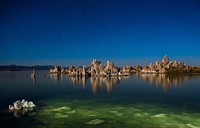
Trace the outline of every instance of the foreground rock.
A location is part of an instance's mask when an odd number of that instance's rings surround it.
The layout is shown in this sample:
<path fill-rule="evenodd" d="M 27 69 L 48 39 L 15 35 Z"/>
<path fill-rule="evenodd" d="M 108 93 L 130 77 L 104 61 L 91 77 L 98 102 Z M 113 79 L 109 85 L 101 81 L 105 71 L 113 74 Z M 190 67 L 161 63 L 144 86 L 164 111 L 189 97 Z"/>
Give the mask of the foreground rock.
<path fill-rule="evenodd" d="M 13 103 L 14 104 L 9 105 L 9 110 L 13 111 L 16 110 L 21 110 L 25 108 L 32 108 L 36 106 L 32 101 L 27 101 L 23 99 L 22 100 L 18 100 Z"/>

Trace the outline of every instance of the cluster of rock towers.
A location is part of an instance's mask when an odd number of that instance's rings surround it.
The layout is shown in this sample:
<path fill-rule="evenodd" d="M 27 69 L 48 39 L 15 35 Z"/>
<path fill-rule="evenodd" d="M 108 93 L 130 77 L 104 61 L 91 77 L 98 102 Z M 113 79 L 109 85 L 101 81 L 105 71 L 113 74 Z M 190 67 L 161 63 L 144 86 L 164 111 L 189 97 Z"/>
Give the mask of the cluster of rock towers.
<path fill-rule="evenodd" d="M 117 76 L 126 75 L 124 76 L 130 75 L 131 69 L 131 68 L 132 67 L 128 66 L 121 68 L 116 67 L 111 61 L 107 61 L 105 66 L 103 66 L 101 62 L 96 60 L 97 59 L 93 59 L 92 64 L 91 62 L 91 67 L 90 72 L 92 76 L 109 76 L 107 75 L 111 76 L 109 75 L 113 76 Z"/>
<path fill-rule="evenodd" d="M 183 71 L 185 69 L 187 69 L 191 67 L 182 62 L 173 61 L 169 61 L 169 60 L 166 55 L 162 58 L 162 61 L 160 62 L 156 61 L 155 64 L 152 64 L 152 63 L 148 65 L 143 67 L 141 71 L 143 73 L 164 73 L 168 72 Z"/>
<path fill-rule="evenodd" d="M 111 61 L 107 61 L 106 65 L 104 67 L 103 64 L 101 62 L 95 59 L 93 59 L 89 68 L 87 68 L 84 66 L 80 67 L 76 67 L 72 66 L 67 69 L 62 68 L 64 67 L 55 66 L 53 70 L 52 68 L 50 71 L 51 74 L 57 74 L 61 73 L 63 74 L 67 74 L 71 76 L 126 76 L 130 75 L 131 71 L 131 66 L 127 66 L 122 68 L 116 67 Z"/>
<path fill-rule="evenodd" d="M 70 76 L 129 76 L 132 72 L 145 73 L 160 73 L 177 72 L 181 72 L 185 70 L 188 71 L 193 68 L 191 68 L 191 67 L 182 62 L 173 61 L 169 61 L 169 60 L 166 55 L 162 58 L 161 62 L 157 61 L 148 65 L 141 67 L 143 66 L 138 66 L 132 67 L 127 65 L 127 66 L 120 68 L 121 67 L 116 67 L 111 61 L 107 61 L 105 65 L 105 66 L 99 61 L 95 59 L 93 59 L 89 67 L 81 66 L 83 67 L 76 67 L 72 66 L 67 69 L 62 68 L 64 67 L 55 66 L 55 68 L 50 70 L 50 73 L 53 74 L 67 74 Z"/>

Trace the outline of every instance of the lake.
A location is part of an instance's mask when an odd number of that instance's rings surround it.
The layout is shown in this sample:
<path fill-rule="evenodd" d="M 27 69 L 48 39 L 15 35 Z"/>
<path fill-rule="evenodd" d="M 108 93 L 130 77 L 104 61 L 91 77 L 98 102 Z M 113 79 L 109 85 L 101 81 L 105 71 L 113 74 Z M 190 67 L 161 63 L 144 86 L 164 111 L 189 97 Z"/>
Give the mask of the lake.
<path fill-rule="evenodd" d="M 94 127 L 101 128 L 121 127 L 140 128 L 196 128 L 200 128 L 200 74 L 174 74 L 170 75 L 164 74 L 134 74 L 128 77 L 70 77 L 66 75 L 51 75 L 46 71 L 37 71 L 37 74 L 35 78 L 31 78 L 31 71 L 2 71 L 0 74 L 0 122 L 4 127 L 27 128 L 50 128 L 81 127 L 90 128 Z M 11 104 L 17 100 L 21 100 L 23 99 L 34 102 L 36 106 L 33 110 L 27 111 L 10 112 L 7 105 Z"/>

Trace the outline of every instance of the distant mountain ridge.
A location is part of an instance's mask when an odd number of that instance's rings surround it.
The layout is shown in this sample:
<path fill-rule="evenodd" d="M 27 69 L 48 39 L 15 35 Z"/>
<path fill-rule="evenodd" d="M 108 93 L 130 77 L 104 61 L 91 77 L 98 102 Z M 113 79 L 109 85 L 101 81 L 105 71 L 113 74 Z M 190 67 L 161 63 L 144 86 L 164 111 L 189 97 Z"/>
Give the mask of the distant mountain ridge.
<path fill-rule="evenodd" d="M 16 71 L 31 70 L 35 69 L 38 70 L 51 70 L 49 69 L 54 68 L 54 66 L 50 65 L 46 65 L 42 66 L 38 65 L 34 66 L 29 66 L 17 65 L 11 64 L 13 65 L 4 65 L 0 66 L 0 71 Z"/>

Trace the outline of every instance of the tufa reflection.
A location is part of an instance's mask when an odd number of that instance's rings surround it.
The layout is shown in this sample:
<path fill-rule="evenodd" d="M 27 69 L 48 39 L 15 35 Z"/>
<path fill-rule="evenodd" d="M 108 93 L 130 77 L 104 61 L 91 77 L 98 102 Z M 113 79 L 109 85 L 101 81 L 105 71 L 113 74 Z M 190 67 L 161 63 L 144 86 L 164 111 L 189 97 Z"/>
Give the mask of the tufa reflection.
<path fill-rule="evenodd" d="M 87 79 L 90 79 L 91 88 L 93 92 L 93 94 L 95 94 L 100 91 L 101 91 L 103 87 L 106 87 L 106 89 L 108 93 L 112 90 L 114 86 L 118 84 L 122 78 L 123 77 L 94 77 L 96 76 L 88 77 L 83 76 L 81 77 L 82 76 L 77 77 L 79 76 L 74 77 L 76 76 L 71 76 L 70 79 L 71 79 L 73 84 L 75 85 L 79 85 L 83 86 L 84 89 L 86 87 L 86 83 Z"/>
<path fill-rule="evenodd" d="M 31 77 L 32 81 L 33 84 L 36 85 L 36 77 Z"/>
<path fill-rule="evenodd" d="M 168 91 L 170 86 L 172 86 L 176 88 L 177 87 L 183 84 L 183 82 L 188 82 L 192 77 L 193 79 L 194 75 L 188 74 L 189 75 L 173 74 L 142 74 L 138 75 L 141 76 L 144 81 L 149 83 L 153 85 L 153 84 L 157 86 L 162 86 L 163 90 L 166 92 Z"/>
<path fill-rule="evenodd" d="M 54 82 L 59 81 L 60 81 L 61 77 L 61 75 L 59 74 L 50 74 L 50 79 L 56 81 Z"/>
<path fill-rule="evenodd" d="M 120 78 L 118 77 L 91 77 L 90 80 L 91 84 L 91 88 L 93 92 L 93 94 L 96 94 L 97 92 L 98 90 L 98 92 L 101 91 L 102 88 L 105 87 L 106 87 L 107 92 L 109 93 L 113 88 L 115 86 L 120 82 Z"/>
<path fill-rule="evenodd" d="M 79 85 L 83 86 L 84 89 L 86 85 L 86 79 L 88 79 L 84 76 L 78 76 L 80 77 L 76 76 L 78 77 L 71 76 L 70 78 L 72 81 L 73 85 Z"/>

